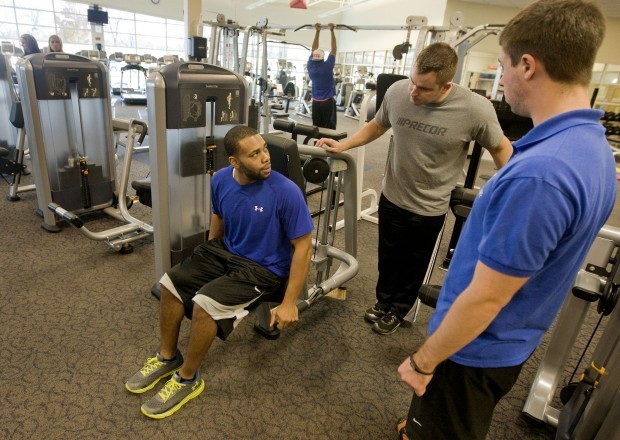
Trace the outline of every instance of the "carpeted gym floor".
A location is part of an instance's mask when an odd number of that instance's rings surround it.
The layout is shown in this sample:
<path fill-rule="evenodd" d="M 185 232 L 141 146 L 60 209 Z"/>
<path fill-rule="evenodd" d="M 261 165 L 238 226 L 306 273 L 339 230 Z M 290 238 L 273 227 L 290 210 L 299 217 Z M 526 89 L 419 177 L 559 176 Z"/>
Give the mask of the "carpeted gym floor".
<path fill-rule="evenodd" d="M 134 396 L 125 390 L 124 383 L 158 347 L 158 300 L 149 293 L 154 280 L 154 254 L 152 238 L 135 244 L 133 254 L 119 255 L 100 242 L 90 241 L 68 225 L 54 235 L 41 229 L 41 218 L 35 214 L 36 196 L 34 192 L 22 194 L 20 202 L 8 202 L 4 196 L 0 200 L 1 231 L 4 255 L 0 277 L 0 345 L 3 367 L 0 390 L 0 437 L 6 439 L 121 439 L 125 438 L 244 439 L 396 439 L 395 421 L 406 413 L 412 394 L 399 381 L 395 369 L 423 340 L 431 310 L 423 305 L 412 328 L 401 328 L 392 336 L 380 336 L 372 332 L 361 316 L 375 300 L 377 226 L 361 220 L 358 227 L 359 275 L 347 283 L 347 300 L 325 298 L 301 315 L 300 324 L 283 332 L 279 340 L 269 341 L 253 332 L 253 314 L 243 321 L 227 342 L 216 341 L 200 369 L 207 384 L 204 393 L 170 418 L 158 422 L 141 415 L 140 406 L 154 391 Z M 542 344 L 527 363 L 514 389 L 498 406 L 488 438 L 492 440 L 553 439 L 553 429 L 529 425 L 521 416 L 521 410 L 546 344 Z M 366 148 L 364 187 L 379 191 L 389 137 L 385 136 Z M 597 319 L 594 306 L 561 383 L 566 383 Z M 148 176 L 148 153 L 135 154 L 131 180 Z M 144 107 L 127 107 L 116 101 L 115 116 L 145 118 Z M 117 224 L 112 219 L 91 218 L 87 226 L 97 231 Z M 353 134 L 359 123 L 339 113 L 339 128 Z M 137 203 L 132 209 L 132 215 L 150 222 L 150 209 Z M 452 216 L 445 232 L 438 262 L 443 259 L 452 226 Z M 180 349 L 186 348 L 189 322 L 183 322 Z M 445 272 L 435 268 L 432 281 L 440 284 Z M 484 161 L 479 174 L 492 173 L 491 163 Z M 608 224 L 620 226 L 616 211 Z M 0 181 L 0 192 L 8 193 L 7 184 Z M 341 243 L 343 231 L 337 232 L 336 243 Z M 33 176 L 26 176 L 23 183 L 30 183 Z"/>

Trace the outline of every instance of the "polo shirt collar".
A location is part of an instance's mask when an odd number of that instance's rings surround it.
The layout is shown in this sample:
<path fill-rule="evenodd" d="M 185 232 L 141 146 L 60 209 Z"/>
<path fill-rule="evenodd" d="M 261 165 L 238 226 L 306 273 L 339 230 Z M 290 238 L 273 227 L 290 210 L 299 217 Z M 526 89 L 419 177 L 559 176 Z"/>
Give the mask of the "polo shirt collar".
<path fill-rule="evenodd" d="M 578 125 L 589 125 L 593 124 L 600 125 L 600 119 L 604 113 L 602 110 L 586 109 L 580 109 L 567 112 L 561 114 L 553 117 L 534 127 L 524 136 L 513 143 L 514 153 L 521 152 L 534 145 L 566 129 L 574 127 Z"/>

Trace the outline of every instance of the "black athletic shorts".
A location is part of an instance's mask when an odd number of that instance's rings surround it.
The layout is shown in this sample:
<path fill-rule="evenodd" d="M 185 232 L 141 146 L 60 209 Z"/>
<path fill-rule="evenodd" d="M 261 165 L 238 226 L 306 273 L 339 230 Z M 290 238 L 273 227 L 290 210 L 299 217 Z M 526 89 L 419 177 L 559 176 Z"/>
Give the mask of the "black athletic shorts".
<path fill-rule="evenodd" d="M 159 282 L 183 302 L 186 316 L 191 319 L 194 303 L 201 307 L 215 320 L 218 327 L 217 336 L 224 340 L 249 311 L 264 301 L 281 302 L 284 296 L 287 280 L 276 275 L 255 262 L 233 254 L 227 249 L 222 239 L 213 239 L 196 247 L 192 255 L 170 269 Z"/>
<path fill-rule="evenodd" d="M 479 368 L 467 367 L 448 360 L 439 365 L 423 397 L 413 396 L 407 420 L 406 432 L 410 440 L 444 439 L 457 440 L 484 440 L 489 429 L 494 408 L 498 402 L 512 387 L 518 378 L 522 365 L 500 368 Z"/>

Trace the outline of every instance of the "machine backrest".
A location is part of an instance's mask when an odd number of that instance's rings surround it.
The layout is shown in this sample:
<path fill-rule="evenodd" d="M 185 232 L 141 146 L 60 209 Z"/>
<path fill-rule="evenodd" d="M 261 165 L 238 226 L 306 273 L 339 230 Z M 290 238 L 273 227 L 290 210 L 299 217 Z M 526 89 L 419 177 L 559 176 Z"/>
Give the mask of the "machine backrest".
<path fill-rule="evenodd" d="M 280 136 L 269 134 L 263 134 L 262 136 L 267 144 L 270 153 L 272 169 L 277 171 L 292 180 L 300 189 L 305 198 L 305 182 L 302 171 L 301 162 L 299 156 L 298 147 L 295 141 Z"/>
<path fill-rule="evenodd" d="M 377 76 L 376 87 L 376 110 L 378 111 L 381 105 L 387 90 L 391 85 L 400 80 L 408 78 L 407 76 L 395 74 L 390 74 L 382 73 Z"/>

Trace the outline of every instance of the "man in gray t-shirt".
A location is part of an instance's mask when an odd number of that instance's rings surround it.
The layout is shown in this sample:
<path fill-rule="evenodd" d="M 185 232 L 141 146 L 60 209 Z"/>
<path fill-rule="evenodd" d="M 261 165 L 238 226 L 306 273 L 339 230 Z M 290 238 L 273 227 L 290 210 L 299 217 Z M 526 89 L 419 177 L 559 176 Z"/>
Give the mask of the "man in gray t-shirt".
<path fill-rule="evenodd" d="M 342 152 L 371 142 L 393 128 L 393 147 L 388 159 L 379 207 L 378 279 L 376 289 L 376 304 L 367 310 L 364 317 L 373 324 L 372 330 L 380 334 L 391 334 L 398 328 L 415 301 L 431 258 L 433 249 L 448 210 L 451 191 L 455 186 L 465 163 L 470 141 L 475 141 L 488 149 L 497 168 L 503 166 L 512 155 L 512 145 L 503 134 L 492 105 L 487 99 L 451 82 L 455 74 L 458 58 L 453 48 L 445 43 L 435 43 L 422 50 L 417 58 L 411 78 L 396 82 L 387 91 L 383 102 L 375 117 L 359 131 L 342 143 L 327 138 L 319 140 L 316 146 L 325 146 L 328 152 Z"/>

